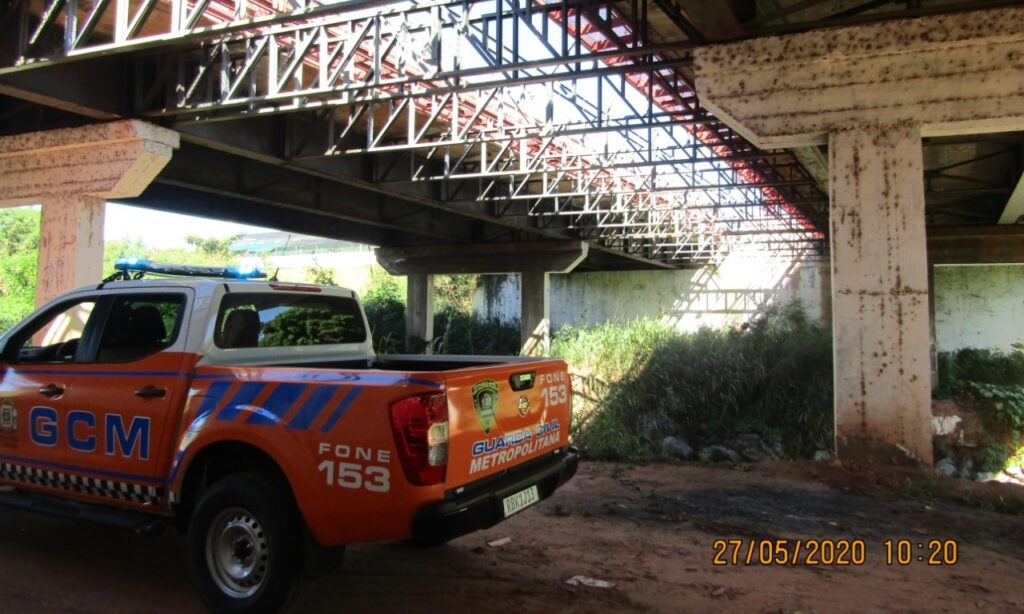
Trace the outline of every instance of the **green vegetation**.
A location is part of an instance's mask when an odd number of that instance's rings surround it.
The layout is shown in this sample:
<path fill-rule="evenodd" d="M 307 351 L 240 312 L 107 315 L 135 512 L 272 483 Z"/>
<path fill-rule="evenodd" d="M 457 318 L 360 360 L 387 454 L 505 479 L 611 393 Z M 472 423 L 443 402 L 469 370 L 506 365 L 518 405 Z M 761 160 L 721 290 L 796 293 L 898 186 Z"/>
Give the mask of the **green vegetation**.
<path fill-rule="evenodd" d="M 789 456 L 809 456 L 817 449 L 830 448 L 833 435 L 831 334 L 829 330 L 811 323 L 797 305 L 774 309 L 742 329 L 717 330 L 703 329 L 693 334 L 681 333 L 650 320 L 639 320 L 623 326 L 605 325 L 589 328 L 565 327 L 556 334 L 553 351 L 586 375 L 576 391 L 591 399 L 584 402 L 573 430 L 576 441 L 590 457 L 632 460 L 653 458 L 662 437 L 682 434 L 695 447 L 726 441 L 739 434 L 756 433 L 770 446 Z"/>
<path fill-rule="evenodd" d="M 405 291 L 400 286 L 396 278 L 375 267 L 371 272 L 371 280 L 368 290 L 362 298 L 362 302 L 371 331 L 374 347 L 379 354 L 403 353 L 405 342 Z"/>
<path fill-rule="evenodd" d="M 1009 352 L 965 348 L 954 353 L 943 353 L 938 357 L 939 385 L 934 393 L 937 398 L 948 398 L 952 396 L 965 396 L 981 416 L 985 426 L 987 439 L 980 453 L 980 463 L 983 471 L 997 471 L 1012 466 L 1024 466 L 1024 357 L 1024 352 L 1020 346 Z"/>
<path fill-rule="evenodd" d="M 236 234 L 228 237 L 219 238 L 213 237 L 204 237 L 196 235 L 190 235 L 186 237 L 186 242 L 196 247 L 198 252 L 209 256 L 220 257 L 229 257 L 228 247 L 241 235 Z"/>
<path fill-rule="evenodd" d="M 307 277 L 309 281 L 315 284 L 325 286 L 336 286 L 338 285 L 335 279 L 333 270 L 322 266 L 314 262 L 311 266 L 307 268 Z"/>
<path fill-rule="evenodd" d="M 180 248 L 155 248 L 146 246 L 139 238 L 108 241 L 105 246 L 103 271 L 104 275 L 108 275 L 114 271 L 113 265 L 118 258 L 135 256 L 148 259 L 155 262 L 202 266 L 228 266 L 236 263 L 237 256 L 229 253 L 225 250 L 208 251 L 199 245 L 195 250 Z M 204 242 L 201 238 L 193 236 L 188 238 L 190 244 L 194 240 L 200 243 Z M 219 242 L 219 239 L 209 239 L 208 247 Z"/>
<path fill-rule="evenodd" d="M 486 319 L 473 314 L 450 309 L 435 313 L 434 321 L 435 339 L 435 353 L 442 354 L 511 355 L 519 354 L 520 334 L 518 321 L 507 322 L 496 319 Z"/>
<path fill-rule="evenodd" d="M 435 276 L 434 352 L 438 354 L 516 355 L 519 348 L 519 323 L 481 318 L 472 313 L 472 299 L 479 280 L 478 276 L 458 275 Z M 372 333 L 375 348 L 380 354 L 401 353 L 405 351 L 405 292 L 397 279 L 380 270 L 374 269 L 371 273 L 371 284 L 362 299 Z"/>
<path fill-rule="evenodd" d="M 40 213 L 37 209 L 23 208 L 0 209 L 0 333 L 21 320 L 34 309 L 37 263 L 37 256 L 40 228 Z"/>

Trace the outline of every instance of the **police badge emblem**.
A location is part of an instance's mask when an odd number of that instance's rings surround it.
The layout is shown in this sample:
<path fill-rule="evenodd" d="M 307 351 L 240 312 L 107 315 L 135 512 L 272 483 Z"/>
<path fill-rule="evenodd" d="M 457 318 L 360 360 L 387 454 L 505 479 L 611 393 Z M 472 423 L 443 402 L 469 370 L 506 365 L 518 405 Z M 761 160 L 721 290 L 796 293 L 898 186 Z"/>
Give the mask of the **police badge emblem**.
<path fill-rule="evenodd" d="M 496 425 L 496 413 L 498 402 L 498 385 L 496 381 L 492 380 L 482 380 L 472 386 L 471 391 L 475 412 L 479 422 L 485 433 L 489 433 Z"/>
<path fill-rule="evenodd" d="M 519 398 L 518 403 L 518 412 L 521 417 L 525 417 L 529 412 L 530 407 L 529 404 L 529 399 L 524 395 Z"/>

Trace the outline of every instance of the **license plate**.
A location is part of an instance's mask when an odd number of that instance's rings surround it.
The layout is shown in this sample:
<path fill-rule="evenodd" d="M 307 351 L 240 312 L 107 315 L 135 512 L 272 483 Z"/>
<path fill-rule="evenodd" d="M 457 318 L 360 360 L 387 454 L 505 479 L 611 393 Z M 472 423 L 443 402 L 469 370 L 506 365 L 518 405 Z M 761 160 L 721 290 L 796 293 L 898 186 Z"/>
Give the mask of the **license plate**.
<path fill-rule="evenodd" d="M 503 503 L 504 515 L 506 518 L 530 506 L 539 501 L 539 494 L 537 486 L 533 485 L 528 488 L 503 499 Z"/>

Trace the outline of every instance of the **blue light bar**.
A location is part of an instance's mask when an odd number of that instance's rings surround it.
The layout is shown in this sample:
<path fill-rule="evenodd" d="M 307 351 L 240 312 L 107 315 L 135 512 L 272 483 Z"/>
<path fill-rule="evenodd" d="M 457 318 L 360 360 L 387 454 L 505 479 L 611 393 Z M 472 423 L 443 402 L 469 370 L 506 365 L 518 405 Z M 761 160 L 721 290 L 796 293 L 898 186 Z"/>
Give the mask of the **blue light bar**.
<path fill-rule="evenodd" d="M 208 277 L 235 279 L 250 279 L 265 278 L 267 274 L 257 267 L 248 266 L 242 267 L 238 266 L 222 267 L 166 264 L 152 262 L 147 259 L 132 257 L 122 257 L 115 261 L 114 268 L 119 271 L 148 273 L 171 276 Z"/>

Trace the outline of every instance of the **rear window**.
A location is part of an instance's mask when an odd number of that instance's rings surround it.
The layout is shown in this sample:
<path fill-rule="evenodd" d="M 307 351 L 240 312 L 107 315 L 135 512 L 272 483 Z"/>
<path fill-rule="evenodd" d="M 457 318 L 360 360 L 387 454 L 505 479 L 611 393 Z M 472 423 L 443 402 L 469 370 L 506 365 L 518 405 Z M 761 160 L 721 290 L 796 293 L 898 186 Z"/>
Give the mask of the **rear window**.
<path fill-rule="evenodd" d="M 302 295 L 279 293 L 230 293 L 223 297 L 217 317 L 214 338 L 215 345 L 224 349 L 262 347 L 281 347 L 360 343 L 368 339 L 357 301 L 352 298 L 316 295 Z"/>

